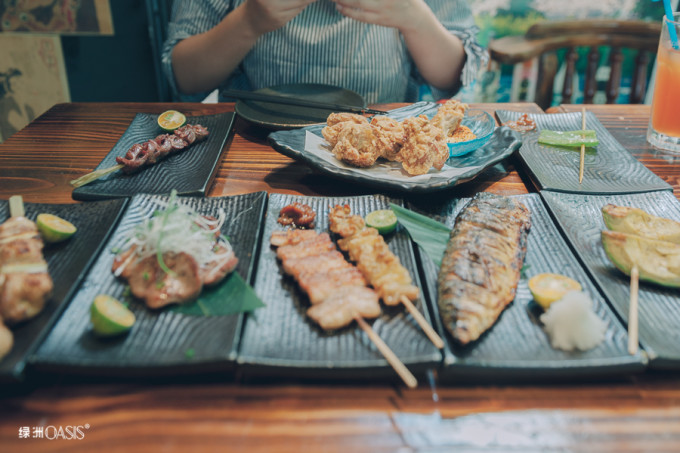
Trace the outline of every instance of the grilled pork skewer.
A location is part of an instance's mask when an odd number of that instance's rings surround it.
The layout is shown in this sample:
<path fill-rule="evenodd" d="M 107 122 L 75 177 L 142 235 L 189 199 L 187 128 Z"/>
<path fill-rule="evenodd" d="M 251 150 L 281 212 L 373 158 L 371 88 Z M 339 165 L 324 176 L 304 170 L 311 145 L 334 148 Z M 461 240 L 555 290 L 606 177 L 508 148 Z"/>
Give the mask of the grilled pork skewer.
<path fill-rule="evenodd" d="M 440 349 L 444 346 L 443 341 L 412 302 L 419 297 L 419 289 L 412 284 L 412 280 L 407 270 L 400 262 L 399 258 L 391 252 L 384 239 L 375 228 L 366 227 L 364 220 L 361 216 L 351 214 L 349 206 L 334 206 L 329 215 L 331 231 L 344 237 L 337 242 L 342 251 L 347 251 L 351 260 L 357 263 L 358 268 L 367 280 L 376 290 L 386 305 L 392 306 L 403 303 L 434 345 Z"/>
<path fill-rule="evenodd" d="M 200 125 L 192 125 L 188 124 L 175 130 L 173 134 L 164 134 L 140 144 L 133 145 L 127 152 L 125 156 L 116 158 L 117 165 L 108 168 L 97 170 L 70 182 L 76 188 L 82 186 L 111 173 L 121 170 L 128 175 L 146 166 L 152 165 L 166 156 L 183 150 L 195 143 L 204 140 L 209 134 L 208 129 Z"/>
<path fill-rule="evenodd" d="M 495 323 L 502 311 L 514 298 L 526 249 L 526 240 L 531 223 L 529 210 L 521 203 L 513 199 L 487 193 L 478 193 L 458 215 L 443 258 L 438 279 L 440 312 L 445 326 L 454 338 L 463 345 L 476 340 Z"/>
<path fill-rule="evenodd" d="M 318 234 L 313 230 L 274 231 L 270 240 L 271 244 L 277 247 L 277 257 L 281 260 L 284 271 L 295 278 L 301 289 L 307 293 L 312 305 L 307 311 L 307 315 L 324 329 L 333 330 L 349 325 L 354 320 L 358 324 L 408 386 L 412 388 L 417 385 L 416 379 L 404 365 L 363 319 L 380 316 L 381 310 L 378 296 L 374 290 L 368 287 L 362 274 L 338 252 L 327 233 Z"/>
<path fill-rule="evenodd" d="M 34 222 L 24 217 L 24 210 L 21 196 L 12 196 L 10 200 L 10 218 L 0 226 L 0 357 L 4 356 L 12 347 L 12 334 L 1 321 L 12 324 L 27 320 L 37 315 L 43 308 L 53 289 L 53 282 L 48 272 L 47 263 L 42 255 L 43 243 L 38 230 Z"/>

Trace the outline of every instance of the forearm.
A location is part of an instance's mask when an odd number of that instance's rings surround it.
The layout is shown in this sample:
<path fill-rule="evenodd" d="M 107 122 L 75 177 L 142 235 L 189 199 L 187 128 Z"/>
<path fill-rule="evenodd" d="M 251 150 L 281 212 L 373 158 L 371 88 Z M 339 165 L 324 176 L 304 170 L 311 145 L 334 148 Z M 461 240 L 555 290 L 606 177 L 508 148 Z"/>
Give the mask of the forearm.
<path fill-rule="evenodd" d="M 399 28 L 409 52 L 419 72 L 428 83 L 437 88 L 443 90 L 451 89 L 457 85 L 466 59 L 465 51 L 461 40 L 446 29 L 432 12 L 425 4 L 418 8 L 418 19 L 413 21 L 406 27 Z"/>
<path fill-rule="evenodd" d="M 245 13 L 245 3 L 226 16 L 218 25 L 204 33 L 192 36 L 179 42 L 172 51 L 172 66 L 178 90 L 187 94 L 209 91 L 215 88 L 233 72 L 258 39 L 259 35 L 250 24 Z"/>

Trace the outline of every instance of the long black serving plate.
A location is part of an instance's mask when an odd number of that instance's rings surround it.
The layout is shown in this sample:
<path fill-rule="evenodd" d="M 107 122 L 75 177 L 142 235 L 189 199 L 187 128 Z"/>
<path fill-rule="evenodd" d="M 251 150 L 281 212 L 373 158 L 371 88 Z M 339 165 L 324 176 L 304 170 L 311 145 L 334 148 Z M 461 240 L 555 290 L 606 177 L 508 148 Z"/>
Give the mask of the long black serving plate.
<path fill-rule="evenodd" d="M 544 191 L 541 195 L 574 249 L 609 301 L 620 317 L 627 322 L 630 296 L 630 279 L 616 268 L 608 259 L 601 244 L 601 231 L 606 229 L 601 213 L 601 208 L 609 203 L 640 208 L 651 214 L 680 221 L 680 203 L 671 192 L 663 191 L 640 194 L 593 196 L 559 193 Z M 651 368 L 680 369 L 680 293 L 678 289 L 668 288 L 640 281 L 638 297 L 639 317 L 639 339 L 649 358 Z"/>
<path fill-rule="evenodd" d="M 130 306 L 136 317 L 135 325 L 127 335 L 107 339 L 96 336 L 91 330 L 89 312 L 92 301 L 99 294 L 107 294 L 125 300 L 126 283 L 114 276 L 111 270 L 115 250 L 123 248 L 125 238 L 136 225 L 153 214 L 169 197 L 154 195 L 138 195 L 133 198 L 118 227 L 93 266 L 82 286 L 49 335 L 29 361 L 38 371 L 113 376 L 162 376 L 169 373 L 232 372 L 236 360 L 238 340 L 242 326 L 243 314 L 209 317 L 180 314 L 167 309 L 150 310 L 141 301 L 133 301 Z M 260 240 L 260 225 L 266 202 L 266 192 L 260 192 L 223 198 L 181 198 L 180 201 L 202 214 L 215 216 L 220 208 L 225 211 L 227 218 L 221 232 L 227 236 L 239 260 L 236 271 L 249 283 L 254 267 L 254 257 Z"/>
<path fill-rule="evenodd" d="M 337 331 L 325 332 L 305 315 L 310 302 L 291 277 L 284 274 L 274 248 L 268 245 L 272 231 L 284 229 L 276 222 L 281 208 L 295 201 L 309 205 L 316 213 L 316 231 L 328 231 L 328 214 L 331 206 L 348 204 L 354 214 L 364 215 L 374 210 L 389 208 L 390 199 L 379 195 L 344 198 L 336 197 L 308 197 L 271 193 L 266 217 L 262 245 L 254 287 L 257 293 L 267 306 L 248 316 L 246 322 L 238 360 L 241 372 L 246 375 L 333 379 L 354 378 L 359 379 L 374 378 L 399 380 L 397 376 L 364 332 L 354 323 Z M 374 321 L 369 321 L 373 329 L 412 372 L 417 375 L 430 368 L 438 367 L 442 358 L 441 352 L 434 347 L 413 319 L 402 306 L 389 307 L 383 306 L 383 314 Z M 420 286 L 414 252 L 406 231 L 400 228 L 386 237 L 386 242 L 414 278 L 414 284 Z M 415 304 L 427 318 L 429 313 L 421 297 Z"/>
<path fill-rule="evenodd" d="M 203 141 L 195 144 L 180 152 L 174 153 L 152 165 L 128 176 L 120 170 L 72 191 L 72 198 L 76 200 L 97 200 L 121 197 L 128 197 L 138 194 L 166 194 L 175 189 L 180 195 L 193 196 L 205 196 L 216 173 L 225 144 L 232 129 L 235 115 L 232 111 L 221 114 L 187 117 L 187 124 L 200 124 L 208 128 L 209 136 Z M 145 142 L 163 133 L 157 125 L 158 115 L 138 113 L 114 147 L 94 170 L 109 168 L 116 165 L 116 157 L 124 156 L 132 145 Z"/>
<path fill-rule="evenodd" d="M 536 123 L 537 127 L 535 131 L 524 133 L 519 155 L 535 183 L 539 189 L 573 193 L 594 194 L 635 193 L 671 189 L 670 185 L 657 176 L 643 165 L 611 135 L 592 112 L 586 112 L 586 128 L 596 131 L 599 142 L 598 147 L 587 148 L 585 153 L 583 182 L 579 183 L 580 160 L 580 148 L 573 148 L 543 145 L 538 143 L 539 130 L 544 129 L 559 131 L 578 130 L 582 128 L 582 113 L 546 114 L 533 114 L 529 115 Z M 517 119 L 523 112 L 500 110 L 495 112 L 502 123 Z"/>
<path fill-rule="evenodd" d="M 529 234 L 524 267 L 514 301 L 504 310 L 495 324 L 475 342 L 465 346 L 458 344 L 446 330 L 445 360 L 439 376 L 443 382 L 455 381 L 465 378 L 495 381 L 508 380 L 534 380 L 548 377 L 564 379 L 597 377 L 642 371 L 645 366 L 645 359 L 641 352 L 632 357 L 627 351 L 627 333 L 586 273 L 553 223 L 538 194 L 528 194 L 517 197 L 531 210 L 531 229 Z M 528 287 L 528 280 L 534 275 L 546 272 L 563 274 L 579 282 L 592 300 L 595 312 L 608 326 L 604 341 L 598 346 L 588 351 L 567 352 L 553 348 L 542 326 L 539 318 L 543 311 L 533 300 Z M 433 218 L 453 228 L 456 216 L 469 199 L 455 199 L 444 202 L 429 202 L 423 199 L 409 201 L 408 207 L 415 211 Z M 438 329 L 444 331 L 437 303 L 437 278 L 439 269 L 420 247 L 418 253 L 431 306 Z"/>
<path fill-rule="evenodd" d="M 25 203 L 26 217 L 34 221 L 39 213 L 48 213 L 56 215 L 74 224 L 78 231 L 70 238 L 63 242 L 46 245 L 43 251 L 54 286 L 52 295 L 41 312 L 35 318 L 11 327 L 14 337 L 14 344 L 10 353 L 0 361 L 0 383 L 21 381 L 23 375 L 27 358 L 41 342 L 69 301 L 122 214 L 128 200 L 112 200 L 85 204 L 74 204 L 62 205 Z M 0 201 L 0 224 L 9 218 L 9 206 L 7 201 Z"/>

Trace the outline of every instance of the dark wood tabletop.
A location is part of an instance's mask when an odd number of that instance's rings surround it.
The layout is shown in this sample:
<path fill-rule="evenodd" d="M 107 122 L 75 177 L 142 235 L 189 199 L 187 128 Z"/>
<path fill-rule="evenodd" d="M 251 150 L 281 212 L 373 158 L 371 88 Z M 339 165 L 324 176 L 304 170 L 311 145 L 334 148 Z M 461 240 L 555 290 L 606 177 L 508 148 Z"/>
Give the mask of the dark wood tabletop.
<path fill-rule="evenodd" d="M 225 451 L 376 451 L 403 452 L 466 451 L 522 452 L 545 451 L 678 451 L 680 447 L 680 376 L 670 372 L 647 372 L 635 375 L 571 383 L 549 381 L 526 384 L 438 384 L 436 376 L 412 390 L 396 384 L 317 382 L 299 382 L 272 377 L 249 383 L 227 376 L 127 380 L 91 379 L 60 375 L 37 376 L 22 386 L 8 386 L 0 391 L 0 451 L 136 452 Z M 189 115 L 233 112 L 234 104 L 73 103 L 57 105 L 0 145 L 0 199 L 20 193 L 26 202 L 73 203 L 69 181 L 95 168 L 120 137 L 137 112 L 158 113 L 175 107 Z M 367 194 L 376 190 L 329 178 L 277 152 L 266 144 L 267 131 L 237 119 L 233 139 L 227 141 L 223 158 L 209 196 L 240 194 L 258 191 L 329 196 Z M 637 159 L 673 186 L 676 196 L 680 196 L 680 157 L 652 149 L 645 140 L 650 107 L 627 105 L 587 106 Z M 509 195 L 534 191 L 531 181 L 515 169 L 520 167 L 513 156 L 481 173 L 475 180 L 440 193 L 436 196 L 468 196 L 481 190 Z M 34 438 L 35 429 L 50 429 L 52 434 L 75 426 L 82 432 L 82 440 Z M 535 104 L 477 104 L 491 113 L 497 108 L 538 113 L 542 112 Z M 555 111 L 580 111 L 581 106 L 564 105 Z M 30 432 L 29 438 L 22 438 L 22 429 Z M 376 106 L 387 110 L 398 105 Z"/>

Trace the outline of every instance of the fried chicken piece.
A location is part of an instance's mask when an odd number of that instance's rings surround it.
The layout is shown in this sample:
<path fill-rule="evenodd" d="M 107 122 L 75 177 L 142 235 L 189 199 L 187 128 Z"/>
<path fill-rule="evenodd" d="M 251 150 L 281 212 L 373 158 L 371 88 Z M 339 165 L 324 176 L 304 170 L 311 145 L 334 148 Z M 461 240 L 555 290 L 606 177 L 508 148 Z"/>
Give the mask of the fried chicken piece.
<path fill-rule="evenodd" d="M 0 360 L 9 353 L 12 348 L 13 344 L 13 336 L 12 331 L 3 324 L 2 318 L 0 318 Z"/>
<path fill-rule="evenodd" d="M 380 156 L 388 160 L 393 161 L 397 160 L 397 156 L 404 142 L 404 129 L 400 122 L 385 116 L 376 116 L 371 120 L 371 124 L 376 140 L 376 144 Z"/>
<path fill-rule="evenodd" d="M 405 132 L 406 140 L 401 150 L 398 155 L 398 159 L 402 162 L 404 170 L 411 175 L 421 175 L 427 173 L 432 166 L 440 171 L 449 156 L 449 152 L 444 133 L 441 129 L 435 126 L 423 115 L 416 118 L 408 118 L 404 120 L 403 125 Z"/>
<path fill-rule="evenodd" d="M 337 143 L 339 134 L 343 127 L 343 123 L 356 124 L 368 124 L 367 118 L 361 115 L 343 112 L 338 113 L 331 113 L 327 119 L 327 126 L 322 129 L 322 134 L 333 149 Z"/>
<path fill-rule="evenodd" d="M 453 134 L 455 130 L 459 127 L 469 106 L 456 100 L 452 99 L 442 105 L 431 121 L 433 125 L 441 129 L 447 137 Z"/>
<path fill-rule="evenodd" d="M 333 149 L 333 153 L 336 158 L 351 165 L 359 167 L 369 167 L 373 165 L 379 156 L 379 152 L 376 144 L 376 140 L 371 127 L 368 123 L 360 124 L 345 122 L 342 127 L 338 135 L 338 140 Z"/>

